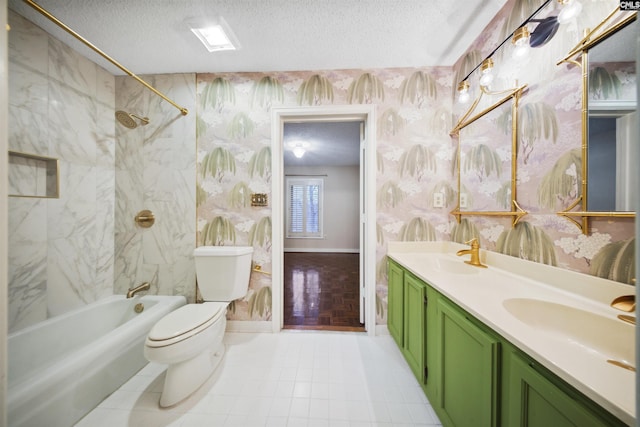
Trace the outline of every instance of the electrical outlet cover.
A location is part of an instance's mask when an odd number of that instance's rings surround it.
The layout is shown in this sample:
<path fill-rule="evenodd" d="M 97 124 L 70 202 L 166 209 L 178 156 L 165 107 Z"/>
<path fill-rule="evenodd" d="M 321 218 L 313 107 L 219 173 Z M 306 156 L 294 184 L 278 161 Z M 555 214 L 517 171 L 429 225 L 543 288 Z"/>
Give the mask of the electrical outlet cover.
<path fill-rule="evenodd" d="M 442 208 L 444 205 L 444 194 L 441 192 L 438 192 L 434 193 L 434 199 L 433 201 L 434 207 L 438 208 Z"/>

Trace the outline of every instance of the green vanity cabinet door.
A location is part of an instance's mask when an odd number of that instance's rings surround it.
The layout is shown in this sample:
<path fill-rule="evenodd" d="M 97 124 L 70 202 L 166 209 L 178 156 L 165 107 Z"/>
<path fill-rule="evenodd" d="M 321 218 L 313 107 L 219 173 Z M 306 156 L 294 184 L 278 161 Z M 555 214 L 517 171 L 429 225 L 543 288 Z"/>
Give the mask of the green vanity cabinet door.
<path fill-rule="evenodd" d="M 426 312 L 425 345 L 425 383 L 422 385 L 426 395 L 430 402 L 438 402 L 438 380 L 437 376 L 438 372 L 437 366 L 438 354 L 438 346 L 436 342 L 438 333 L 437 320 L 437 313 L 436 308 L 439 297 L 439 293 L 433 288 L 427 285 L 426 290 L 427 299 Z"/>
<path fill-rule="evenodd" d="M 425 363 L 426 299 L 426 284 L 409 273 L 405 273 L 404 284 L 404 340 L 403 353 L 410 367 L 420 384 L 423 384 L 425 379 Z"/>
<path fill-rule="evenodd" d="M 393 261 L 389 259 L 388 264 L 388 301 L 387 324 L 389 332 L 401 349 L 404 345 L 404 272 L 403 268 Z"/>
<path fill-rule="evenodd" d="M 549 380 L 550 374 L 542 373 L 540 368 L 536 363 L 520 354 L 513 349 L 504 351 L 503 370 L 503 426 L 549 427 L 588 427 L 623 426 L 624 424 L 603 410 L 576 391 L 566 386 L 562 386 Z"/>
<path fill-rule="evenodd" d="M 498 416 L 499 340 L 479 327 L 465 312 L 441 296 L 437 301 L 438 323 L 438 359 L 437 363 L 439 387 L 437 404 L 435 408 L 444 426 L 467 427 L 485 427 L 496 426 Z"/>

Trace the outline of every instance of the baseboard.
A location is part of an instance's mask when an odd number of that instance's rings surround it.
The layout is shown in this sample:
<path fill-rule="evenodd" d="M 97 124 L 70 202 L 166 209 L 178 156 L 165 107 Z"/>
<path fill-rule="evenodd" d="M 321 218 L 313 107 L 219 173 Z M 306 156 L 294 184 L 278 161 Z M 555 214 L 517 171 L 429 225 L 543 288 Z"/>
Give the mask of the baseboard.
<path fill-rule="evenodd" d="M 226 331 L 229 332 L 256 333 L 264 333 L 262 332 L 273 333 L 273 328 L 271 321 L 241 321 L 227 320 Z"/>
<path fill-rule="evenodd" d="M 283 252 L 291 252 L 314 253 L 360 253 L 359 249 L 347 249 L 343 248 L 339 249 L 335 248 L 285 248 Z"/>
<path fill-rule="evenodd" d="M 377 324 L 375 328 L 375 334 L 376 336 L 381 335 L 379 336 L 386 335 L 390 335 L 387 324 Z"/>
<path fill-rule="evenodd" d="M 247 321 L 227 320 L 226 332 L 249 333 L 273 333 L 272 325 L 272 321 Z M 374 329 L 374 336 L 390 335 L 387 324 L 377 324 Z"/>

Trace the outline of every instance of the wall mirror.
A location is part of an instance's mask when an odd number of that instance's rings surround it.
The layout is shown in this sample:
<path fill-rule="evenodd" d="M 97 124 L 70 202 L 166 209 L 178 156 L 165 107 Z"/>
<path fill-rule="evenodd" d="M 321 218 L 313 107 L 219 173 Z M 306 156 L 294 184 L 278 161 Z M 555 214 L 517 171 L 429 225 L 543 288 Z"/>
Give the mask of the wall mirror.
<path fill-rule="evenodd" d="M 457 161 L 458 167 L 458 205 L 452 213 L 459 223 L 463 215 L 501 216 L 511 217 L 513 226 L 527 213 L 520 208 L 516 200 L 517 113 L 519 101 L 525 86 L 503 92 L 506 96 L 478 113 L 472 116 L 476 102 L 450 133 L 458 139 Z"/>
<path fill-rule="evenodd" d="M 568 62 L 579 66 L 582 70 L 582 174 L 586 179 L 582 180 L 579 197 L 564 211 L 558 213 L 575 223 L 586 235 L 589 231 L 589 217 L 635 217 L 634 209 L 638 196 L 638 182 L 632 162 L 637 156 L 639 148 L 638 137 L 638 121 L 636 87 L 636 44 L 637 30 L 635 25 L 631 25 L 636 19 L 637 13 L 626 13 L 615 10 L 578 44 L 561 63 Z M 580 204 L 581 210 L 573 210 Z"/>

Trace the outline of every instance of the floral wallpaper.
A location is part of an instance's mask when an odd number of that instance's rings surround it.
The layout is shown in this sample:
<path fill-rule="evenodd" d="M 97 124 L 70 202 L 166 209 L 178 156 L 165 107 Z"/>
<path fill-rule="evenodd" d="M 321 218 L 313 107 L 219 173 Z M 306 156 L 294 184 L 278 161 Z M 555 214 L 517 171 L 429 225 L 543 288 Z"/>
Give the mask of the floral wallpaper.
<path fill-rule="evenodd" d="M 474 67 L 543 2 L 526 0 L 510 0 L 455 66 L 408 69 L 341 70 L 203 74 L 197 75 L 197 222 L 198 244 L 230 244 L 255 246 L 254 261 L 269 272 L 271 261 L 271 208 L 251 208 L 249 198 L 252 192 L 271 194 L 271 108 L 317 105 L 377 104 L 377 278 L 377 324 L 386 323 L 387 280 L 386 275 L 386 243 L 390 241 L 465 240 L 478 235 L 483 248 L 565 268 L 629 282 L 633 271 L 610 268 L 613 259 L 632 266 L 634 220 L 590 220 L 590 234 L 584 235 L 572 222 L 555 214 L 570 205 L 579 194 L 581 127 L 581 71 L 571 66 L 555 64 L 574 46 L 584 27 L 594 25 L 610 12 L 615 1 L 587 1 L 581 17 L 560 27 L 556 36 L 544 46 L 533 50 L 525 61 L 513 62 L 508 44 L 493 57 L 500 71 L 490 90 L 497 91 L 526 84 L 518 109 L 517 201 L 529 213 L 513 228 L 509 218 L 474 216 L 463 217 L 459 224 L 450 213 L 457 205 L 457 140 L 448 134 L 466 109 L 455 101 L 455 87 Z M 238 320 L 269 320 L 271 316 L 271 276 L 253 273 L 247 297 L 233 303 L 230 318 Z M 510 147 L 491 146 L 493 161 L 509 176 Z M 491 184 L 492 200 L 509 199 L 510 188 L 496 188 Z M 469 199 L 488 197 L 482 186 L 470 184 Z M 511 118 L 498 114 L 491 119 L 507 130 Z M 481 110 L 497 99 L 487 95 L 477 106 Z M 555 13 L 555 1 L 542 15 Z M 619 82 L 623 86 L 634 80 L 628 77 Z M 434 199 L 442 200 L 442 206 L 434 207 Z M 468 169 L 474 170 L 472 153 Z"/>
<path fill-rule="evenodd" d="M 511 43 L 506 43 L 494 56 L 496 76 L 489 90 L 495 91 L 526 84 L 527 88 L 520 102 L 518 113 L 517 201 L 528 213 L 514 229 L 500 220 L 484 217 L 468 217 L 465 236 L 479 232 L 484 248 L 527 259 L 629 283 L 635 278 L 634 259 L 634 220 L 621 218 L 589 219 L 589 233 L 585 235 L 568 219 L 558 216 L 556 212 L 567 209 L 580 196 L 581 168 L 581 107 L 582 97 L 581 69 L 573 64 L 556 65 L 577 43 L 582 36 L 584 28 L 593 28 L 618 5 L 618 1 L 585 1 L 582 13 L 571 21 L 560 25 L 556 34 L 548 43 L 538 48 L 532 48 L 527 58 L 517 60 L 513 58 Z M 544 2 L 540 1 L 515 0 L 508 3 L 454 67 L 455 84 L 465 76 L 525 19 Z M 603 97 L 610 93 L 616 93 L 624 98 L 635 93 L 635 68 L 624 63 L 616 66 L 597 67 L 591 81 L 597 77 L 605 83 L 592 87 L 592 98 Z M 562 6 L 552 1 L 536 18 L 556 15 Z M 461 116 L 464 112 L 464 106 L 454 105 L 454 114 Z M 470 77 L 471 84 L 476 84 L 480 73 L 476 71 Z M 535 30 L 535 23 L 530 23 L 530 31 Z"/>
<path fill-rule="evenodd" d="M 378 302 L 378 322 L 385 323 L 386 301 L 385 243 L 390 240 L 426 240 L 447 239 L 453 221 L 448 212 L 454 206 L 456 185 L 451 163 L 454 153 L 454 147 L 448 135 L 451 125 L 451 73 L 448 67 L 428 67 L 423 69 L 404 69 L 305 71 L 270 73 L 231 73 L 198 75 L 198 169 L 197 208 L 199 244 L 254 245 L 254 260 L 269 272 L 271 261 L 271 209 L 250 207 L 249 195 L 254 192 L 271 194 L 271 107 L 373 103 L 377 105 L 377 150 Z M 248 296 L 233 303 L 231 319 L 244 320 L 269 320 L 271 315 L 271 277 L 253 273 Z M 432 201 L 436 191 L 445 193 L 445 206 L 434 209 Z"/>

